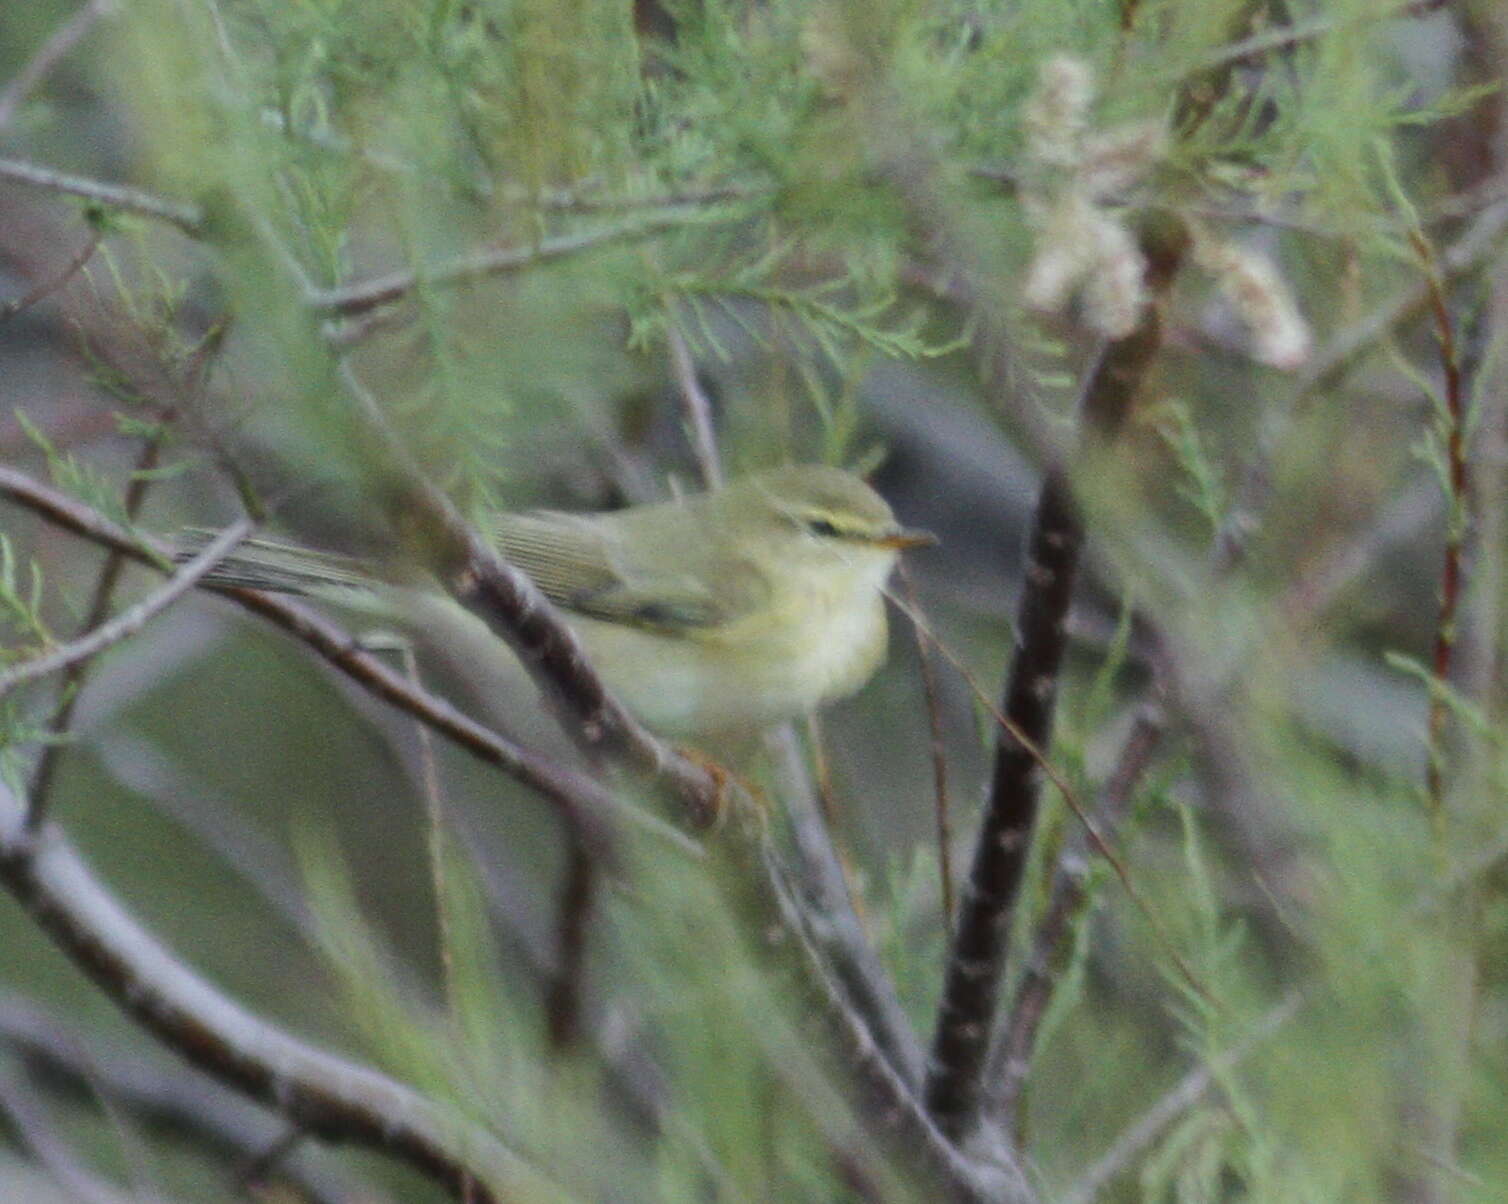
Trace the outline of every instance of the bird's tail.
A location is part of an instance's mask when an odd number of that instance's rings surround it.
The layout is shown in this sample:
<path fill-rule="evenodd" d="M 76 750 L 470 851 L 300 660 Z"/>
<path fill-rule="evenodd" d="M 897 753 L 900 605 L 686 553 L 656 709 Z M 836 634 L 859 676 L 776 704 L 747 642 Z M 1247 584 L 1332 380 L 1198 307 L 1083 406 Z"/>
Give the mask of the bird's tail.
<path fill-rule="evenodd" d="M 246 588 L 269 592 L 305 596 L 356 604 L 378 584 L 369 564 L 360 558 L 317 550 L 291 543 L 259 538 L 245 541 L 233 553 L 217 563 L 201 582 L 202 588 Z M 213 539 L 217 532 L 195 529 L 182 531 L 175 541 L 174 559 L 180 563 L 191 559 Z"/>

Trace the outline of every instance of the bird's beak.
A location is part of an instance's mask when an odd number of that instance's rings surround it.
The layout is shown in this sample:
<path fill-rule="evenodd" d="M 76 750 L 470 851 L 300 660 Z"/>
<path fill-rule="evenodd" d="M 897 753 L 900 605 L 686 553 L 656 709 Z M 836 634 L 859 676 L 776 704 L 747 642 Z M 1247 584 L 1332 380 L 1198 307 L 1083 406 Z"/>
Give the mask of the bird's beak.
<path fill-rule="evenodd" d="M 880 546 L 899 550 L 903 549 L 937 545 L 939 541 L 938 537 L 929 531 L 913 528 L 900 528 L 874 541 Z"/>

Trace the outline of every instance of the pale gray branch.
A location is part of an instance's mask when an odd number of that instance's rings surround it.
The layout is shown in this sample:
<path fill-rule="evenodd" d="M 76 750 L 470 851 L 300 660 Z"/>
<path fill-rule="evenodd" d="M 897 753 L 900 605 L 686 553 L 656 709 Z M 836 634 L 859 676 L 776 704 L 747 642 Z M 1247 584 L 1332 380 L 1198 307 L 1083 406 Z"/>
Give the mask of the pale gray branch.
<path fill-rule="evenodd" d="M 0 698 L 18 686 L 84 662 L 140 631 L 149 621 L 182 597 L 205 577 L 229 552 L 249 535 L 255 525 L 253 520 L 244 517 L 228 527 L 157 591 L 112 619 L 77 639 L 64 644 L 47 653 L 16 665 L 0 674 Z"/>
<path fill-rule="evenodd" d="M 505 1198 L 516 1190 L 532 1198 L 565 1200 L 569 1196 L 491 1134 L 430 1099 L 372 1069 L 310 1045 L 249 1012 L 182 963 L 101 884 L 55 824 L 31 830 L 22 804 L 6 787 L 0 785 L 0 881 L 51 940 L 129 1016 L 193 1064 L 284 1114 L 303 1131 L 328 1141 L 350 1141 L 390 1153 L 443 1183 L 457 1196 L 476 1200 Z"/>
<path fill-rule="evenodd" d="M 30 186 L 76 196 L 106 206 L 166 221 L 178 227 L 191 236 L 202 234 L 204 214 L 198 206 L 166 199 L 132 188 L 68 174 L 15 159 L 0 158 L 0 179 L 7 179 Z"/>
<path fill-rule="evenodd" d="M 311 309 L 351 317 L 400 299 L 422 285 L 449 285 L 516 271 L 601 246 L 637 241 L 668 229 L 708 220 L 703 210 L 672 210 L 619 225 L 513 246 L 472 251 L 418 272 L 403 270 L 369 280 L 328 289 L 311 290 L 304 300 Z"/>

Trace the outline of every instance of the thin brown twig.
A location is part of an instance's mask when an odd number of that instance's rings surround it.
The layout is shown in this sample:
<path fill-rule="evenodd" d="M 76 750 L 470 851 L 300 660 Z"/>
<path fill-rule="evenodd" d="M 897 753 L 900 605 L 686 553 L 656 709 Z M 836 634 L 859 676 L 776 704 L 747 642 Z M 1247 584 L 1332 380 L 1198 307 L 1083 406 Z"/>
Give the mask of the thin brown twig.
<path fill-rule="evenodd" d="M 1401 324 L 1418 315 L 1430 305 L 1431 285 L 1425 280 L 1405 287 L 1365 318 L 1337 334 L 1311 360 L 1286 400 L 1271 405 L 1261 420 L 1255 448 L 1244 469 L 1232 503 L 1211 549 L 1211 564 L 1216 574 L 1227 574 L 1238 566 L 1272 496 L 1273 462 L 1285 437 L 1318 396 L 1341 383 L 1353 367 Z M 1441 287 L 1450 285 L 1489 263 L 1501 251 L 1501 239 L 1508 226 L 1508 201 L 1494 203 L 1477 216 L 1465 233 L 1436 258 Z"/>
<path fill-rule="evenodd" d="M 63 738 L 70 729 L 73 716 L 87 672 L 87 665 L 79 664 L 65 673 L 58 701 L 47 725 L 48 739 L 43 742 L 29 786 L 28 804 L 39 813 L 45 812 L 63 748 Z M 164 430 L 160 426 L 143 444 L 125 488 L 123 513 L 129 523 L 137 517 L 151 483 L 151 471 L 156 467 L 161 451 Z M 79 632 L 87 632 L 106 621 L 126 560 L 125 553 L 112 547 L 107 553 Z"/>
<path fill-rule="evenodd" d="M 103 240 L 103 234 L 97 231 L 92 233 L 80 248 L 55 275 L 36 284 L 25 295 L 0 305 L 0 322 L 5 322 L 17 316 L 62 288 L 81 270 L 94 254 Z"/>
<path fill-rule="evenodd" d="M 0 94 L 0 128 L 9 124 L 19 107 L 68 54 L 77 46 L 100 18 L 110 14 L 114 8 L 114 0 L 90 0 L 60 24 L 25 65 L 12 78 Z"/>
<path fill-rule="evenodd" d="M 360 315 L 406 296 L 421 286 L 446 286 L 518 271 L 602 246 L 634 242 L 671 229 L 710 220 L 703 210 L 671 210 L 620 224 L 509 247 L 494 247 L 469 252 L 417 272 L 406 270 L 334 288 L 309 290 L 304 303 L 315 311 L 335 313 L 347 317 Z"/>
<path fill-rule="evenodd" d="M 952 830 L 948 788 L 948 765 L 943 733 L 940 698 L 928 630 L 924 625 L 913 624 L 918 656 L 919 668 L 928 720 L 929 744 L 933 778 L 935 828 L 941 904 L 944 930 L 951 933 L 955 917 L 955 893 L 951 851 Z M 903 557 L 898 566 L 898 572 L 909 608 L 915 613 L 921 614 L 914 578 Z"/>
<path fill-rule="evenodd" d="M 1426 793 L 1428 805 L 1437 826 L 1443 821 L 1445 786 L 1445 738 L 1450 709 L 1447 696 L 1457 632 L 1457 616 L 1463 592 L 1463 550 L 1469 524 L 1470 486 L 1465 448 L 1466 406 L 1462 370 L 1454 327 L 1433 249 L 1422 234 L 1415 230 L 1411 240 L 1425 270 L 1428 289 L 1428 301 L 1438 340 L 1444 382 L 1442 411 L 1437 420 L 1444 433 L 1445 477 L 1443 482 L 1447 503 L 1446 536 L 1440 575 L 1439 606 L 1431 659 L 1432 681 L 1428 708 Z"/>
<path fill-rule="evenodd" d="M 1149 925 L 1155 938 L 1186 983 L 1205 1001 L 1214 1002 L 1213 994 L 1178 951 L 1176 944 L 1155 910 L 1135 885 L 1128 866 L 1115 851 L 1104 833 L 1063 773 L 1049 758 L 1044 750 L 1016 723 L 1005 714 L 957 653 L 928 628 L 928 638 L 959 675 L 998 728 L 1015 740 L 1032 759 L 1035 767 L 1049 780 L 1065 801 L 1094 852 L 1108 863 L 1131 901 Z M 919 615 L 907 613 L 912 624 L 925 622 Z M 905 611 L 904 603 L 892 594 L 888 594 L 892 602 Z"/>
<path fill-rule="evenodd" d="M 711 403 L 697 375 L 695 364 L 685 338 L 670 315 L 666 335 L 673 372 L 683 401 L 689 440 L 705 488 L 711 490 L 722 486 L 723 478 L 713 422 Z"/>

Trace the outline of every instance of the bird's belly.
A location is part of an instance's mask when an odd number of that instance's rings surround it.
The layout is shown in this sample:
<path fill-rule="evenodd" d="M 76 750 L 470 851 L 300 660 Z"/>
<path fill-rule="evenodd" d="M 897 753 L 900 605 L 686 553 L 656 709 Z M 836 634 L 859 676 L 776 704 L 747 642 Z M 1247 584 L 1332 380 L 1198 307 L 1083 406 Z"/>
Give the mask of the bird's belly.
<path fill-rule="evenodd" d="M 837 607 L 825 621 L 815 621 L 809 612 L 799 627 L 763 624 L 757 629 L 740 630 L 737 626 L 709 637 L 666 636 L 644 630 L 586 620 L 573 621 L 590 657 L 602 670 L 610 689 L 646 726 L 672 736 L 741 731 L 770 725 L 851 693 L 863 685 L 884 658 L 886 639 L 885 612 L 877 596 L 872 605 Z M 643 668 L 631 676 L 620 669 L 630 664 Z"/>

